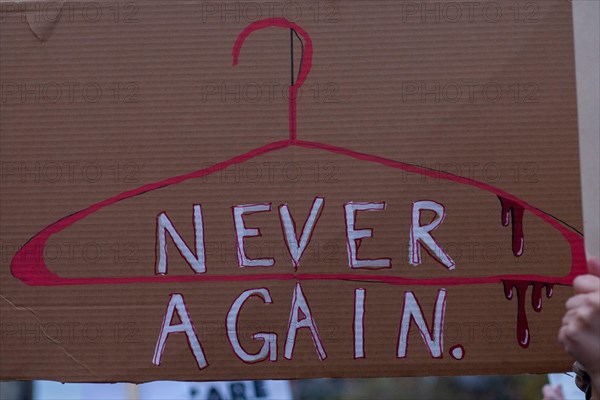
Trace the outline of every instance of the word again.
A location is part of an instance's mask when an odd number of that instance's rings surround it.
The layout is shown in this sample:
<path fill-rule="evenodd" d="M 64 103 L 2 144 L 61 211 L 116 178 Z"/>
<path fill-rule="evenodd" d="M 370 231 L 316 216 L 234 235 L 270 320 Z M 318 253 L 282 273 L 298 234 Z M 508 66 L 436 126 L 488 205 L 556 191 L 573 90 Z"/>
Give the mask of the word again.
<path fill-rule="evenodd" d="M 410 264 L 416 266 L 421 265 L 423 248 L 439 263 L 449 270 L 455 269 L 456 264 L 431 234 L 443 223 L 446 214 L 444 206 L 440 203 L 428 200 L 414 202 L 412 206 L 408 258 Z M 157 275 L 167 275 L 168 269 L 167 234 L 185 261 L 196 274 L 202 274 L 207 272 L 204 237 L 204 225 L 201 205 L 196 203 L 193 207 L 194 251 L 184 241 L 166 212 L 162 212 L 157 216 L 156 227 L 156 239 L 157 257 L 155 271 Z M 344 205 L 344 215 L 348 262 L 349 267 L 353 269 L 381 269 L 392 268 L 392 258 L 363 259 L 359 258 L 358 251 L 363 240 L 374 238 L 373 228 L 356 228 L 356 221 L 360 212 L 381 212 L 386 210 L 386 203 L 359 203 L 349 202 Z M 296 223 L 289 206 L 284 203 L 277 208 L 284 241 L 293 265 L 296 270 L 300 265 L 302 257 L 308 247 L 325 205 L 325 199 L 318 197 L 314 199 L 299 236 L 297 232 Z M 261 230 L 256 227 L 248 227 L 244 218 L 252 214 L 272 212 L 272 203 L 259 204 L 237 205 L 232 207 L 233 220 L 235 229 L 238 266 L 242 268 L 265 267 L 273 267 L 276 263 L 275 258 L 264 258 L 252 259 L 246 254 L 245 239 L 261 236 Z M 433 212 L 435 218 L 430 222 L 422 225 L 421 218 L 422 212 Z"/>
<path fill-rule="evenodd" d="M 395 356 L 400 360 L 408 357 L 409 334 L 412 326 L 416 327 L 431 357 L 435 359 L 443 358 L 444 347 L 443 340 L 443 328 L 447 294 L 446 289 L 442 288 L 438 290 L 434 306 L 432 320 L 428 323 L 417 298 L 413 291 L 405 291 Z M 269 289 L 265 288 L 245 290 L 234 300 L 226 316 L 226 332 L 228 341 L 235 356 L 245 363 L 253 364 L 265 361 L 277 362 L 279 358 L 278 334 L 274 332 L 258 332 L 251 335 L 252 339 L 260 343 L 262 347 L 255 353 L 249 353 L 240 343 L 238 319 L 244 305 L 253 298 L 268 306 L 274 302 Z M 209 363 L 182 294 L 176 293 L 171 295 L 156 344 L 152 362 L 155 366 L 160 366 L 168 338 L 173 334 L 184 334 L 191 352 L 200 370 L 208 367 Z M 295 283 L 283 351 L 283 359 L 292 360 L 299 330 L 306 329 L 310 334 L 318 359 L 322 362 L 328 358 L 323 341 L 318 331 L 317 322 L 300 283 Z M 366 288 L 356 288 L 354 295 L 354 316 L 352 328 L 354 359 L 366 358 L 365 343 L 365 310 Z M 458 361 L 464 357 L 464 349 L 460 344 L 450 348 L 450 355 Z"/>

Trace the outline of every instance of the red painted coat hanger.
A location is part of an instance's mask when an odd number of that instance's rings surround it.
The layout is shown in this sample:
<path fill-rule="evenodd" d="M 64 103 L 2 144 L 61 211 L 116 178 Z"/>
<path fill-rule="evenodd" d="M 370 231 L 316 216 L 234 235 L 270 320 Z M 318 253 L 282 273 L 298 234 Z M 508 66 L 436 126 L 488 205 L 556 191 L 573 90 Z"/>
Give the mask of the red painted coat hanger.
<path fill-rule="evenodd" d="M 534 309 L 538 310 L 536 304 L 541 304 L 541 291 L 545 285 L 550 296 L 552 284 L 571 285 L 575 277 L 587 271 L 583 238 L 581 234 L 563 222 L 507 192 L 486 183 L 440 171 L 420 167 L 323 143 L 297 140 L 297 98 L 299 90 L 306 80 L 311 69 L 313 56 L 312 40 L 307 32 L 296 24 L 282 18 L 272 18 L 251 23 L 238 37 L 233 48 L 233 65 L 237 66 L 244 41 L 255 31 L 273 27 L 289 29 L 303 42 L 302 62 L 295 83 L 292 73 L 292 83 L 289 88 L 289 139 L 273 142 L 204 169 L 142 186 L 122 193 L 67 216 L 49 225 L 30 239 L 14 256 L 11 263 L 11 273 L 15 277 L 30 286 L 46 286 L 181 282 L 296 280 L 334 280 L 378 282 L 397 285 L 430 286 L 448 286 L 504 283 L 506 297 L 512 299 L 513 288 L 517 288 L 519 308 L 519 330 L 523 330 L 527 323 L 524 311 L 524 301 L 528 286 L 533 284 L 533 297 Z M 530 212 L 561 233 L 570 246 L 572 263 L 570 274 L 562 277 L 547 277 L 539 275 L 502 275 L 485 277 L 416 279 L 360 273 L 350 274 L 305 274 L 299 273 L 251 275 L 245 276 L 175 275 L 120 277 L 113 278 L 95 277 L 67 278 L 58 275 L 48 269 L 43 256 L 46 243 L 51 237 L 83 219 L 106 207 L 124 200 L 173 185 L 210 175 L 235 164 L 243 163 L 262 155 L 291 147 L 316 149 L 395 169 L 470 186 L 489 192 L 500 199 L 502 207 L 502 225 L 509 226 L 512 218 L 513 238 L 513 251 L 517 257 L 522 251 L 523 238 L 522 219 L 524 211 Z"/>

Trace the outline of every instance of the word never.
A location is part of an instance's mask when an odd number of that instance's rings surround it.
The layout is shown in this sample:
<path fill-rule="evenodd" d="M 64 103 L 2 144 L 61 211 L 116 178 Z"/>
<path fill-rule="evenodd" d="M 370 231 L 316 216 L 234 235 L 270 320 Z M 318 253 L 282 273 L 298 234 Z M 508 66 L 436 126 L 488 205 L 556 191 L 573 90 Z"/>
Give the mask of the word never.
<path fill-rule="evenodd" d="M 413 203 L 409 245 L 409 264 L 416 266 L 421 264 L 421 249 L 423 245 L 433 258 L 449 270 L 455 269 L 455 263 L 433 237 L 432 232 L 440 226 L 445 218 L 445 209 L 442 204 L 432 201 L 418 201 Z M 195 235 L 195 254 L 184 241 L 166 213 L 161 213 L 157 216 L 156 243 L 158 254 L 155 269 L 156 275 L 166 275 L 168 270 L 167 233 L 171 238 L 181 255 L 196 274 L 206 273 L 205 245 L 204 240 L 204 226 L 201 204 L 193 205 L 193 223 Z M 344 205 L 345 214 L 346 238 L 349 266 L 354 269 L 378 269 L 391 268 L 392 262 L 391 258 L 367 259 L 358 259 L 358 253 L 362 240 L 373 237 L 373 228 L 357 229 L 355 224 L 358 212 L 367 212 L 385 211 L 386 202 L 372 203 L 355 203 L 351 202 Z M 325 199 L 317 196 L 314 200 L 308 216 L 304 223 L 300 237 L 296 233 L 296 224 L 286 203 L 278 207 L 280 222 L 286 246 L 295 269 L 299 267 L 302 256 L 308 246 L 324 206 Z M 272 211 L 272 204 L 239 205 L 232 207 L 236 234 L 236 245 L 238 264 L 240 268 L 253 267 L 273 267 L 276 259 L 270 258 L 251 259 L 247 256 L 245 248 L 245 239 L 262 236 L 260 229 L 247 227 L 243 216 Z M 434 212 L 435 216 L 431 222 L 422 225 L 420 220 L 422 211 Z"/>

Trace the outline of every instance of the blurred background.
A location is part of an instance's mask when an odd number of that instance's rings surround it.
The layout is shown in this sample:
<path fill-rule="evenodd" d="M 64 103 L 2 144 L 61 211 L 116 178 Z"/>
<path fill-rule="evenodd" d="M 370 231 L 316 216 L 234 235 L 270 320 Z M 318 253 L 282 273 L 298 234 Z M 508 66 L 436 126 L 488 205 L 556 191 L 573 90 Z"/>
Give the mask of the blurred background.
<path fill-rule="evenodd" d="M 243 400 L 304 400 L 336 399 L 351 400 L 374 399 L 462 399 L 466 400 L 535 399 L 541 398 L 541 388 L 549 381 L 545 375 L 523 376 L 447 377 L 358 379 L 324 379 L 288 381 L 185 383 L 171 382 L 157 382 L 143 385 L 123 384 L 63 384 L 56 382 L 43 381 L 16 383 L 3 383 L 0 398 L 4 400 L 32 399 L 37 400 L 160 400 Z"/>

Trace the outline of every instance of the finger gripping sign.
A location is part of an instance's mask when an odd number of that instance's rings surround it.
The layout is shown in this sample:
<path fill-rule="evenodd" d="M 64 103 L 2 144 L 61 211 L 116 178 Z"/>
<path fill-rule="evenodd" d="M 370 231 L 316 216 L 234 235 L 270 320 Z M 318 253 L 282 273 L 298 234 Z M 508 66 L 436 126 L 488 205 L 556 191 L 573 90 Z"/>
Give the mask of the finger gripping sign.
<path fill-rule="evenodd" d="M 274 16 L 253 21 L 231 20 L 218 13 L 204 18 L 198 42 L 207 50 L 212 43 L 233 43 L 233 67 L 222 64 L 225 56 L 174 55 L 204 65 L 204 75 L 224 74 L 223 81 L 211 82 L 198 104 L 184 95 L 196 87 L 187 79 L 185 62 L 172 66 L 166 59 L 147 64 L 148 68 L 169 66 L 185 75 L 165 78 L 171 85 L 186 83 L 172 94 L 157 77 L 145 77 L 152 99 L 148 105 L 160 118 L 155 122 L 139 104 L 84 106 L 93 116 L 112 109 L 122 130 L 120 111 L 133 119 L 145 114 L 150 143 L 163 143 L 145 155 L 143 130 L 130 129 L 140 148 L 135 151 L 153 172 L 140 176 L 138 184 L 102 182 L 95 187 L 82 181 L 72 203 L 62 198 L 59 207 L 17 201 L 20 184 L 47 194 L 56 187 L 27 181 L 36 171 L 30 167 L 19 177 L 19 164 L 8 164 L 3 184 L 13 195 L 2 201 L 24 216 L 26 232 L 13 226 L 4 232 L 6 244 L 21 238 L 23 243 L 3 249 L 3 306 L 10 314 L 2 333 L 3 353 L 11 362 L 2 365 L 2 378 L 55 378 L 64 381 L 111 381 L 280 379 L 337 376 L 353 377 L 487 373 L 550 372 L 569 364 L 554 342 L 563 302 L 575 277 L 586 270 L 579 207 L 559 187 L 568 178 L 572 197 L 578 199 L 577 173 L 567 169 L 533 184 L 516 174 L 496 184 L 477 174 L 477 163 L 470 164 L 469 173 L 433 168 L 427 162 L 443 156 L 478 157 L 468 147 L 488 136 L 500 172 L 521 158 L 547 164 L 552 151 L 531 154 L 522 146 L 540 136 L 510 122 L 510 117 L 523 112 L 535 122 L 552 113 L 552 105 L 470 101 L 459 104 L 463 116 L 450 117 L 456 97 L 445 105 L 436 92 L 439 81 L 426 83 L 424 97 L 383 93 L 371 100 L 369 84 L 381 90 L 380 78 L 389 79 L 389 87 L 403 87 L 384 66 L 404 69 L 407 76 L 419 76 L 418 61 L 428 64 L 428 56 L 420 54 L 408 67 L 400 48 L 385 43 L 364 50 L 376 38 L 351 32 L 341 16 L 335 29 L 317 18 Z M 449 21 L 433 26 L 412 10 L 387 10 L 406 14 L 395 31 L 382 10 L 372 5 L 340 5 L 340 15 L 367 12 L 383 19 L 383 30 L 415 47 L 435 51 L 435 39 L 418 39 L 409 29 L 460 35 Z M 273 50 L 285 48 L 291 73 L 282 98 L 262 104 L 242 104 L 239 83 L 264 69 L 276 71 L 282 63 Z M 224 156 L 197 169 L 178 166 L 188 164 L 185 133 L 161 140 L 170 96 L 175 96 L 178 130 L 189 129 L 189 106 L 195 104 L 218 135 L 194 129 L 200 145 L 193 150 L 194 157 Z M 338 73 L 350 95 L 339 102 L 320 103 L 310 79 L 326 79 Z M 246 131 L 278 121 L 287 107 L 287 137 L 272 135 L 257 147 Z M 564 162 L 576 166 L 576 129 L 549 127 L 563 148 L 570 151 Z M 380 148 L 361 125 L 363 120 L 378 128 L 389 122 L 399 136 Z M 567 4 L 549 1 L 541 14 L 541 26 L 568 16 Z M 450 138 L 440 136 L 419 111 L 450 118 L 448 124 L 457 129 Z M 14 351 L 20 348 L 52 354 L 55 361 L 32 362 L 33 355 L 20 360 Z M 341 49 L 352 49 L 357 64 L 336 65 Z M 468 115 L 490 115 L 486 136 L 472 130 L 482 122 Z M 382 72 L 358 77 L 372 62 L 379 63 Z M 222 27 L 221 38 L 210 41 L 214 26 Z M 500 53 L 507 58 L 516 43 L 507 44 Z M 514 18 L 495 26 L 510 31 Z M 554 86 L 552 71 L 539 78 Z M 537 44 L 561 52 L 552 41 Z M 61 114 L 77 107 L 73 104 L 57 108 Z M 181 16 L 189 5 L 176 5 L 177 15 Z M 111 28 L 144 31 L 141 26 Z M 94 323 L 97 335 L 85 334 Z M 252 107 L 270 118 L 248 112 Z M 499 112 L 508 122 L 494 121 Z M 311 118 L 298 118 L 304 108 Z M 177 25 L 173 16 L 168 18 L 169 27 Z M 113 133 L 110 122 L 99 123 Z M 62 368 L 41 369 L 54 363 Z M 481 66 L 470 71 L 481 76 Z M 322 132 L 321 123 L 334 133 Z M 464 29 L 472 22 L 457 22 Z"/>

